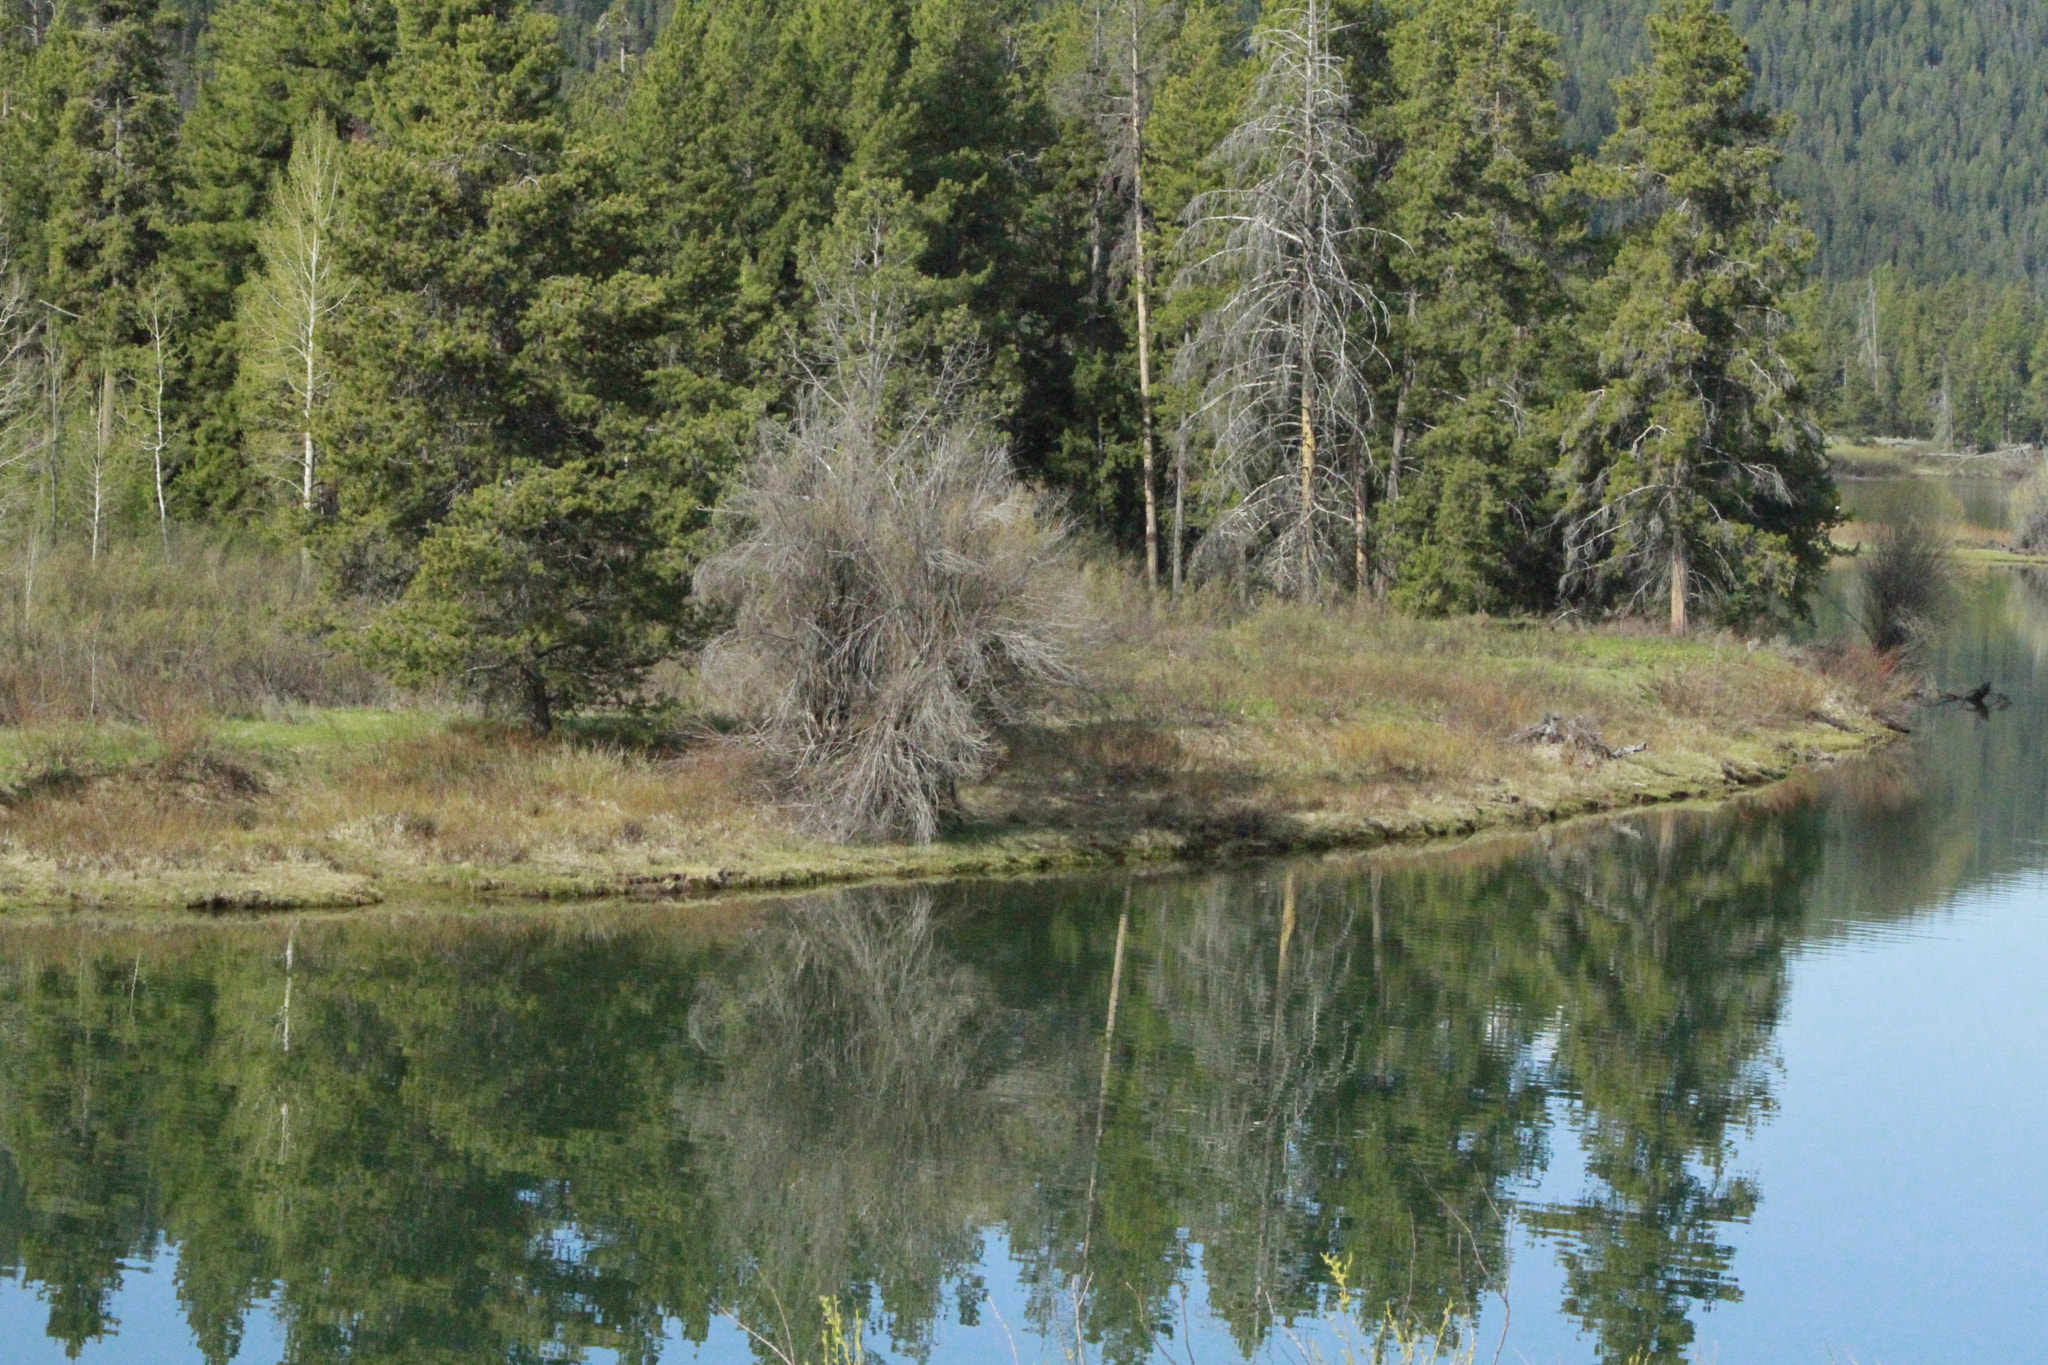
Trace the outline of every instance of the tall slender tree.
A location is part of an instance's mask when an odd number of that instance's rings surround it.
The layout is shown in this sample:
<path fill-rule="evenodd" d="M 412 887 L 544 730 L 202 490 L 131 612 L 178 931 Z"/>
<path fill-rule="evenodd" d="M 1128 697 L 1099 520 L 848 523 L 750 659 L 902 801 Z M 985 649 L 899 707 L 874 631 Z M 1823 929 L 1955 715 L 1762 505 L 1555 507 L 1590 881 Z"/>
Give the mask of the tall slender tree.
<path fill-rule="evenodd" d="M 1180 355 L 1179 373 L 1203 384 L 1202 406 L 1214 452 L 1204 492 L 1222 505 L 1203 547 L 1216 566 L 1250 564 L 1282 593 L 1310 596 L 1331 580 L 1349 547 L 1357 570 L 1364 566 L 1366 533 L 1354 515 L 1353 481 L 1371 477 L 1367 431 L 1372 402 L 1367 366 L 1379 357 L 1372 341 L 1382 309 L 1356 262 L 1365 228 L 1359 178 L 1364 153 L 1329 0 L 1299 0 L 1270 14 L 1253 36 L 1260 71 L 1245 118 L 1218 149 L 1229 183 L 1191 203 L 1182 279 L 1186 285 L 1223 284 L 1227 292 Z"/>
<path fill-rule="evenodd" d="M 1154 380 L 1152 204 L 1147 192 L 1148 134 L 1158 86 L 1165 73 L 1181 11 L 1171 0 L 1115 0 L 1105 9 L 1097 9 L 1088 96 L 1089 110 L 1103 144 L 1102 178 L 1110 193 L 1121 199 L 1122 228 L 1116 255 L 1124 259 L 1133 314 L 1138 390 L 1145 574 L 1148 588 L 1157 591 L 1160 568 L 1156 425 L 1154 403 Z"/>
<path fill-rule="evenodd" d="M 291 432 L 289 463 L 294 496 L 303 515 L 314 512 L 318 471 L 316 427 L 333 384 L 330 333 L 354 286 L 340 269 L 336 237 L 340 226 L 342 145 L 325 121 L 314 121 L 298 132 L 286 175 L 272 197 L 270 214 L 256 235 L 264 266 L 245 298 L 243 328 L 249 360 L 245 367 L 263 394 L 270 424 Z"/>
<path fill-rule="evenodd" d="M 1809 410 L 1783 304 L 1812 255 L 1812 240 L 1771 180 L 1787 123 L 1749 102 L 1752 80 L 1743 39 L 1709 0 L 1671 0 L 1652 22 L 1648 68 L 1617 83 L 1617 129 L 1580 182 L 1609 201 L 1627 229 L 1613 264 L 1600 286 L 1607 321 L 1599 343 L 1600 383 L 1565 434 L 1571 492 L 1564 514 L 1567 588 L 1602 604 L 1636 610 L 1657 590 L 1667 594 L 1671 629 L 1683 632 L 1701 598 L 1730 620 L 1797 612 L 1826 559 L 1825 532 L 1837 513 L 1818 428 Z"/>
<path fill-rule="evenodd" d="M 1235 11 L 1220 0 L 1186 0 L 1148 124 L 1147 195 L 1152 205 L 1158 260 L 1176 259 L 1187 208 L 1200 195 L 1222 187 L 1212 154 L 1239 119 L 1255 64 L 1244 60 L 1246 27 Z M 1188 539 L 1190 415 L 1200 405 L 1199 387 L 1185 382 L 1178 363 L 1162 363 L 1163 384 L 1154 425 L 1173 429 L 1172 501 L 1167 558 L 1172 591 L 1177 595 L 1183 586 Z M 1154 331 L 1165 361 L 1170 361 L 1225 291 L 1218 283 L 1198 285 L 1184 277 L 1161 299 Z"/>

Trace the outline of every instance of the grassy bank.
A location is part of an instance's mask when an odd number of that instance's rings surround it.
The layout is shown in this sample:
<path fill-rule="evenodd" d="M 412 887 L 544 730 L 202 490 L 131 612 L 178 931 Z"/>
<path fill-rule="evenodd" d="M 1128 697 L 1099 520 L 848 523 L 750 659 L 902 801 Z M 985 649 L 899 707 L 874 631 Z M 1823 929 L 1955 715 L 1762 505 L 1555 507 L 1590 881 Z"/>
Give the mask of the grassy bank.
<path fill-rule="evenodd" d="M 1864 656 L 1816 659 L 1727 639 L 1472 621 L 1420 622 L 1374 612 L 1271 606 L 1246 615 L 1197 608 L 1157 614 L 1123 601 L 1087 649 L 1090 686 L 1006 735 L 1007 756 L 985 784 L 964 792 L 970 821 L 936 846 L 838 847 L 804 837 L 774 802 L 748 746 L 700 717 L 655 731 L 588 725 L 539 740 L 499 724 L 430 708 L 319 705 L 271 700 L 224 720 L 171 709 L 110 720 L 54 714 L 0 731 L 0 905 L 127 908 L 263 908 L 455 896 L 664 896 L 857 878 L 1021 872 L 1126 860 L 1170 861 L 1442 837 L 1750 786 L 1878 739 L 1892 683 Z M 1562 742 L 1512 738 L 1550 715 Z"/>

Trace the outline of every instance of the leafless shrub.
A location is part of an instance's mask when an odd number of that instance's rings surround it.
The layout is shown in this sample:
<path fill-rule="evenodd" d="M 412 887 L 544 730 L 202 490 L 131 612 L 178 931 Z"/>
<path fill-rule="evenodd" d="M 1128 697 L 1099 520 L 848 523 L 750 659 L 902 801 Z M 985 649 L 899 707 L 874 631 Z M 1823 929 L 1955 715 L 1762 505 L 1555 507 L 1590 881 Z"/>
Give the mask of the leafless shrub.
<path fill-rule="evenodd" d="M 1881 524 L 1859 563 L 1866 631 L 1874 649 L 1899 650 L 1917 642 L 1929 630 L 1949 595 L 1953 573 L 1945 529 L 1937 522 L 1924 516 L 1904 515 Z"/>
<path fill-rule="evenodd" d="M 2012 490 L 2010 497 L 2010 516 L 2015 548 L 2024 552 L 2036 554 L 2048 553 L 2048 467 L 2031 476 Z"/>
<path fill-rule="evenodd" d="M 146 542 L 114 543 L 92 560 L 83 544 L 46 549 L 29 543 L 0 579 L 0 726 L 106 721 L 153 723 L 167 716 L 254 717 L 280 706 L 359 705 L 388 699 L 389 685 L 329 648 L 310 627 L 314 599 L 294 560 L 258 545 L 195 539 L 174 545 L 169 561 L 160 547 Z"/>
<path fill-rule="evenodd" d="M 706 664 L 738 694 L 812 828 L 835 839 L 905 838 L 928 843 L 958 810 L 958 783 L 981 772 L 995 753 L 994 725 L 1011 718 L 1032 685 L 1070 680 L 1065 643 L 1074 612 L 1057 574 L 1063 530 L 1015 479 L 1006 452 L 974 396 L 979 368 L 970 349 L 916 316 L 915 238 L 888 194 L 870 192 L 842 212 L 835 252 L 818 284 L 817 317 L 792 416 L 766 424 L 755 465 L 728 510 L 744 531 L 699 572 L 700 591 L 735 608 L 734 625 L 708 651 Z"/>

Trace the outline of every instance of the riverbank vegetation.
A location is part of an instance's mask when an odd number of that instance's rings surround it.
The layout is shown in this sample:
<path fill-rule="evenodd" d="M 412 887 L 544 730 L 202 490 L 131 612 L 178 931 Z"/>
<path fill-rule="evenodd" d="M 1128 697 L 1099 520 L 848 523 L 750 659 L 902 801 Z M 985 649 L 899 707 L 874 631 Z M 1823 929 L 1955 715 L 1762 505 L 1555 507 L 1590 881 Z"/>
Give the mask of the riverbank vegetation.
<path fill-rule="evenodd" d="M 673 670 L 667 700 L 639 712 L 567 717 L 547 736 L 444 697 L 394 695 L 305 630 L 293 589 L 296 556 L 210 547 L 186 570 L 147 559 L 93 581 L 126 584 L 142 604 L 183 593 L 182 613 L 216 677 L 244 680 L 200 710 L 158 671 L 164 656 L 118 649 L 125 603 L 103 599 L 99 613 L 38 613 L 68 655 L 97 656 L 99 665 L 37 673 L 15 726 L 0 732 L 0 896 L 14 905 L 260 907 L 457 895 L 665 896 L 865 877 L 1031 871 L 1104 862 L 1192 859 L 1458 835 L 1652 800 L 1710 795 L 1782 774 L 1800 760 L 1867 744 L 1904 685 L 1883 658 L 1851 650 L 1800 654 L 1727 636 L 1672 637 L 1652 629 L 1410 618 L 1369 604 L 1241 603 L 1218 591 L 1162 608 L 1113 561 L 1079 573 L 1073 590 L 1096 624 L 1074 647 L 1087 686 L 1048 693 L 994 731 L 994 762 L 958 789 L 959 817 L 933 845 L 831 843 L 785 800 L 775 764 L 692 672 Z M 262 611 L 249 611 L 256 584 L 272 585 Z"/>
<path fill-rule="evenodd" d="M 812 10 L 739 0 L 680 13 L 641 61 L 570 79 L 556 24 L 519 0 L 340 13 L 324 0 L 236 0 L 210 19 L 191 87 L 153 0 L 106 0 L 10 35 L 0 71 L 27 117 L 0 125 L 0 502 L 21 588 L 9 673 L 18 774 L 6 809 L 20 897 L 254 901 L 371 896 L 380 884 L 581 892 L 1343 843 L 1477 825 L 1714 788 L 1861 723 L 1872 700 L 1771 648 L 1717 637 L 1657 644 L 1625 623 L 1652 618 L 1768 639 L 1804 614 L 1838 515 L 1789 314 L 1813 241 L 1771 179 L 1787 127 L 1755 99 L 1744 41 L 1707 0 L 1670 0 L 1595 152 L 1563 139 L 1555 39 L 1509 0 L 1373 9 L 1338 0 L 1277 0 L 1252 19 L 1224 7 L 1058 6 L 1028 15 L 978 0 Z"/>

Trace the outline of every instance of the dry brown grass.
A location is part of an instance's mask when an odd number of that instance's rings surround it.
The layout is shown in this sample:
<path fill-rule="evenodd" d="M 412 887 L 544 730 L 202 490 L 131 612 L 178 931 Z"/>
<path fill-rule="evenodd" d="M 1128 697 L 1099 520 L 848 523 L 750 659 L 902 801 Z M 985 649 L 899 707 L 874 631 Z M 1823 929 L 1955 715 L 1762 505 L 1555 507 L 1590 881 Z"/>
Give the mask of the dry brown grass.
<path fill-rule="evenodd" d="M 707 726 L 631 740 L 569 730 L 541 740 L 516 727 L 426 711 L 318 712 L 291 722 L 233 722 L 176 712 L 139 727 L 59 725 L 0 733 L 0 895 L 17 902 L 73 898 L 105 903 L 278 904 L 446 891 L 551 894 L 686 890 L 831 877 L 1015 871 L 1110 857 L 1176 857 L 1214 849 L 1356 844 L 1546 819 L 1583 810 L 1717 792 L 1789 771 L 1800 755 L 1867 744 L 1870 711 L 1897 703 L 1904 689 L 1884 661 L 1861 650 L 1807 652 L 1643 631 L 1408 619 L 1366 608 L 1269 605 L 1248 612 L 1205 598 L 1168 610 L 1113 580 L 1094 585 L 1103 626 L 1087 648 L 1091 684 L 1003 735 L 1006 756 L 983 783 L 963 790 L 968 824 L 933 848 L 833 846 L 809 837 L 772 800 L 752 747 Z M 1608 758 L 1598 745 L 1519 743 L 1509 737 L 1549 715 L 1634 753 Z"/>
<path fill-rule="evenodd" d="M 53 552 L 20 547 L 0 569 L 0 725 L 46 726 L 70 723 L 178 724 L 180 716 L 251 717 L 318 705 L 359 705 L 388 699 L 391 691 L 382 681 L 324 644 L 313 627 L 316 591 L 296 556 L 256 544 L 204 540 L 174 541 L 170 550 L 152 540 L 108 546 L 95 558 L 79 545 Z"/>

